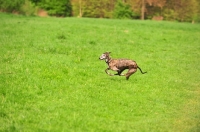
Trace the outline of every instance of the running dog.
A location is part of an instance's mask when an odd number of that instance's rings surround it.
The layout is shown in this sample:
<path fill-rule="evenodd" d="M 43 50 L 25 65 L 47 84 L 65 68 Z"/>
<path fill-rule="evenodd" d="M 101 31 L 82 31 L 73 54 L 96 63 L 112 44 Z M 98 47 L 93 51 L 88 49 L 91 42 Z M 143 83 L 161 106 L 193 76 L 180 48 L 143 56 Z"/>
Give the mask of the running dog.
<path fill-rule="evenodd" d="M 117 75 L 122 76 L 126 76 L 127 81 L 128 80 L 130 76 L 136 72 L 138 67 L 138 69 L 139 69 L 142 74 L 144 74 L 148 72 L 143 72 L 141 69 L 134 60 L 126 59 L 111 59 L 110 54 L 112 52 L 106 52 L 102 54 L 99 58 L 101 60 L 106 60 L 104 61 L 108 64 L 108 68 L 104 71 L 109 75 L 112 76 Z M 117 72 L 116 74 L 112 74 L 108 73 L 108 70 L 118 71 Z M 120 74 L 126 69 L 128 69 L 128 72 L 125 74 Z"/>

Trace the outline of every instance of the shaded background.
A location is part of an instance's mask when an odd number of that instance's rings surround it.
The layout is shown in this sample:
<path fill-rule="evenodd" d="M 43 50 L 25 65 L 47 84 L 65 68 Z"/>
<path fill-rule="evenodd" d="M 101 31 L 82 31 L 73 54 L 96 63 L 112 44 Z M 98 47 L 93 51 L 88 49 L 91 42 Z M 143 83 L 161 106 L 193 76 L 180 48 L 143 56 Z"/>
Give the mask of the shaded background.
<path fill-rule="evenodd" d="M 200 0 L 175 0 L 177 1 L 171 0 L 100 0 L 102 1 L 96 0 L 5 0 L 0 0 L 0 12 L 7 12 L 19 14 L 30 15 L 49 16 L 66 17 L 70 16 L 75 17 L 80 17 L 103 18 L 127 19 L 140 19 L 145 20 L 143 19 L 164 20 L 170 21 L 189 22 L 200 22 Z"/>

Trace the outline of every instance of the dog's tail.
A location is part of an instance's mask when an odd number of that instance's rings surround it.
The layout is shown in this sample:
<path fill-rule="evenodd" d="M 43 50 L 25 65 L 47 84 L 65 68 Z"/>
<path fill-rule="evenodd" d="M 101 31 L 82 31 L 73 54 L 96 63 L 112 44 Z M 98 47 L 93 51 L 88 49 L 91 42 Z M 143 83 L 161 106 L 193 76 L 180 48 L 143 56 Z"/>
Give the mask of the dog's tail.
<path fill-rule="evenodd" d="M 144 74 L 148 72 L 143 72 L 139 66 L 138 67 L 138 68 L 142 74 Z"/>

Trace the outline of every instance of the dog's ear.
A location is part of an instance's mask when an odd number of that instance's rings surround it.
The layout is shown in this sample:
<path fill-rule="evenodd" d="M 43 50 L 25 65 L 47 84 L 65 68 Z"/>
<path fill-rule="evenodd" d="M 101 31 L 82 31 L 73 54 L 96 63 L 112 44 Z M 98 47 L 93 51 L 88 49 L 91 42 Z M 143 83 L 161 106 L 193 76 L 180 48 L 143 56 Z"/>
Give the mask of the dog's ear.
<path fill-rule="evenodd" d="M 106 52 L 103 54 L 110 54 L 112 52 Z"/>

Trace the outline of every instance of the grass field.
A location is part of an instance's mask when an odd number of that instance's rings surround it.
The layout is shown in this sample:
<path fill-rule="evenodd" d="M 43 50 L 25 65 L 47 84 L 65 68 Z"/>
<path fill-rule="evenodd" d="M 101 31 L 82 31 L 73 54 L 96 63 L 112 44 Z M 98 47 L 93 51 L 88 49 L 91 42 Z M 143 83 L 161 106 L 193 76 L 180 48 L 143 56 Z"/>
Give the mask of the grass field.
<path fill-rule="evenodd" d="M 46 18 L 18 16 L 0 13 L 0 125 L 0 131 L 53 131 L 92 132 L 115 132 L 119 131 L 130 132 L 196 132 L 200 132 L 200 24 L 166 22 L 123 20 L 117 20 L 78 18 Z M 107 67 L 106 63 L 98 59 L 101 54 L 106 51 L 111 51 L 112 58 L 127 58 L 134 59 L 143 70 L 149 72 L 142 75 L 139 71 L 130 77 L 128 81 L 123 77 L 118 76 L 112 77 L 107 75 L 104 71 Z"/>

